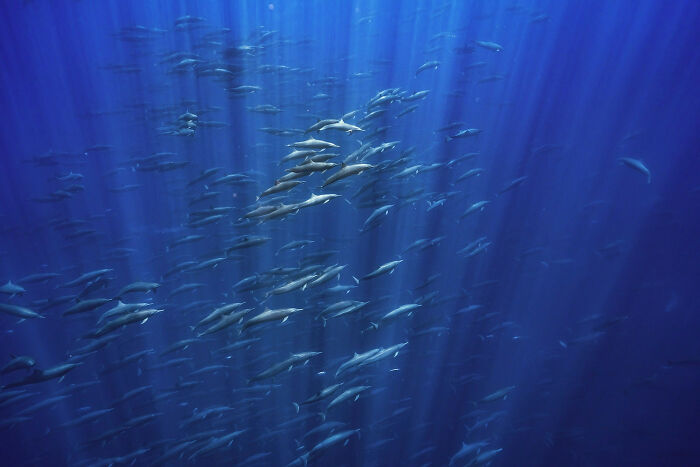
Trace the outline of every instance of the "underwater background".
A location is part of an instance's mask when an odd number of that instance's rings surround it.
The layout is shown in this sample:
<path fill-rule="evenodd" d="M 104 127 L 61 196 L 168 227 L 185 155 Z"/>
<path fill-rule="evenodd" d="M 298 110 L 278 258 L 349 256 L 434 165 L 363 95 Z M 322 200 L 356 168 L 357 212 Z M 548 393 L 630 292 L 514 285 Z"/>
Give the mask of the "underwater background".
<path fill-rule="evenodd" d="M 0 13 L 0 341 L 0 429 L 3 465 L 94 465 L 553 466 L 696 465 L 699 458 L 700 374 L 700 119 L 700 3 L 693 1 L 205 1 L 3 1 Z"/>

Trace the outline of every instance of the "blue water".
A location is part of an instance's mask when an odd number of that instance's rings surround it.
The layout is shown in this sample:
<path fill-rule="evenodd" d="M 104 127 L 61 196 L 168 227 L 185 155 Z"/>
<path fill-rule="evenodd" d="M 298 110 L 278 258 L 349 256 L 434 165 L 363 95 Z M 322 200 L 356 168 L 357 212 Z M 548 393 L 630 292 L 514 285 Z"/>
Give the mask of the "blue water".
<path fill-rule="evenodd" d="M 699 375 L 700 177 L 699 3 L 691 1 L 345 1 L 33 1 L 5 1 L 0 12 L 0 164 L 0 365 L 14 361 L 0 373 L 0 419 L 3 465 L 259 465 L 380 466 L 435 465 L 551 466 L 694 465 L 698 462 Z M 309 136 L 340 146 L 308 154 L 328 164 L 309 174 L 303 158 L 279 161 Z M 305 173 L 296 187 L 256 199 L 294 166 Z M 318 121 L 343 117 L 356 131 L 306 130 Z M 358 162 L 370 167 L 322 188 L 324 180 Z M 269 309 L 300 309 L 260 325 L 249 320 Z M 245 217 L 259 206 L 290 208 L 286 216 Z M 197 324 L 219 306 L 243 303 L 202 326 Z M 142 304 L 138 310 L 102 317 L 120 302 Z M 320 401 L 294 406 L 339 382 L 342 386 Z M 337 194 L 325 204 L 299 206 L 312 195 Z M 395 318 L 384 316 L 406 303 L 420 306 Z M 346 371 L 342 366 L 357 353 L 367 359 Z M 122 288 L 138 281 L 152 283 L 129 293 Z M 229 326 L 205 336 L 202 331 L 216 324 Z M 364 277 L 394 260 L 377 278 Z"/>

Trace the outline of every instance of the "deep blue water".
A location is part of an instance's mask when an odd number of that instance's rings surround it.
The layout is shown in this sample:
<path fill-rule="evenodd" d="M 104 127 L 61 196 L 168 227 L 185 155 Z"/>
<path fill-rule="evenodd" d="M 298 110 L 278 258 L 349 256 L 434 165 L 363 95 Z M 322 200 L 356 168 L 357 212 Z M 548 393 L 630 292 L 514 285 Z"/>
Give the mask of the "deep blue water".
<path fill-rule="evenodd" d="M 0 375 L 0 425 L 3 465 L 276 465 L 380 466 L 435 465 L 551 466 L 692 465 L 698 464 L 700 284 L 700 88 L 700 3 L 692 1 L 347 1 L 6 1 L 0 10 L 0 162 L 0 365 L 26 355 Z M 311 137 L 340 146 L 281 163 L 293 144 Z M 256 199 L 294 167 L 303 174 L 296 187 Z M 306 130 L 320 120 L 343 117 L 357 131 Z M 261 325 L 249 320 L 269 309 L 300 309 Z M 361 163 L 367 168 L 322 188 L 328 177 Z M 139 309 L 100 318 L 120 302 L 142 304 Z M 294 407 L 324 388 L 343 383 L 320 401 Z M 242 303 L 204 325 L 197 324 L 219 306 Z M 340 195 L 314 206 L 301 205 L 313 195 Z M 401 261 L 373 279 L 363 277 L 391 261 Z M 384 315 L 406 304 L 421 305 L 396 317 Z M 136 282 L 152 282 L 131 293 L 123 287 Z M 245 216 L 262 205 L 265 216 Z M 341 365 L 363 354 L 347 372 Z M 210 325 L 224 329 L 200 336 Z"/>

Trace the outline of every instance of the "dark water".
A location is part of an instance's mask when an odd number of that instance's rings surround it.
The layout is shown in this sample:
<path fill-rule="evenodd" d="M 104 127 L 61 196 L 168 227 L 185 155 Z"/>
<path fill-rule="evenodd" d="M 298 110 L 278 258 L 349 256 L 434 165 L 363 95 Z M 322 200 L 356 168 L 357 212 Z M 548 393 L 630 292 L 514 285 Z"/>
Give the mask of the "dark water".
<path fill-rule="evenodd" d="M 0 374 L 0 425 L 3 465 L 360 465 L 364 466 L 449 465 L 692 465 L 698 463 L 699 376 L 700 182 L 698 148 L 700 4 L 691 1 L 389 2 L 39 1 L 3 1 L 0 34 L 2 125 L 0 129 L 0 282 L 6 283 L 0 298 L 1 356 L 20 368 Z M 289 161 L 279 161 L 310 136 L 340 146 Z M 296 187 L 255 200 L 294 166 L 303 175 Z M 319 120 L 344 116 L 350 133 L 331 128 L 303 133 Z M 300 309 L 256 326 L 251 319 L 267 309 Z M 326 178 L 366 163 L 365 170 L 322 188 Z M 317 392 L 342 382 L 323 400 L 294 407 Z M 197 324 L 219 306 L 240 302 L 206 324 Z M 101 319 L 120 302 L 142 305 Z M 406 304 L 421 305 L 394 318 L 384 315 Z M 391 261 L 399 261 L 375 278 L 362 278 Z M 340 195 L 311 206 L 312 195 Z M 265 216 L 245 217 L 262 205 Z M 210 325 L 224 328 L 201 336 Z"/>

